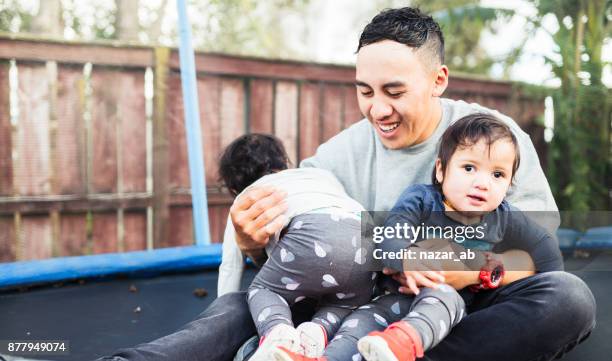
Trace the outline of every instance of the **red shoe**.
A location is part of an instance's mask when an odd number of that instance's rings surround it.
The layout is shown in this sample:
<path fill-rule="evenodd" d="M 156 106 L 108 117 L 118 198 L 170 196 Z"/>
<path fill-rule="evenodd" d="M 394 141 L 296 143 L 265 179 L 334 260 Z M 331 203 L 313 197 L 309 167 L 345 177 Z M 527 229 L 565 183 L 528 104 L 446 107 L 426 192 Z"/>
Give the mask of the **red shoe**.
<path fill-rule="evenodd" d="M 424 357 L 422 342 L 419 335 L 415 329 L 405 321 L 400 321 L 392 324 L 382 332 L 372 332 L 358 341 L 358 348 L 363 357 L 368 361 L 415 361 L 417 357 Z"/>
<path fill-rule="evenodd" d="M 327 357 L 316 357 L 314 358 L 305 356 L 291 351 L 283 347 L 277 347 L 272 353 L 273 360 L 278 361 L 327 361 Z"/>

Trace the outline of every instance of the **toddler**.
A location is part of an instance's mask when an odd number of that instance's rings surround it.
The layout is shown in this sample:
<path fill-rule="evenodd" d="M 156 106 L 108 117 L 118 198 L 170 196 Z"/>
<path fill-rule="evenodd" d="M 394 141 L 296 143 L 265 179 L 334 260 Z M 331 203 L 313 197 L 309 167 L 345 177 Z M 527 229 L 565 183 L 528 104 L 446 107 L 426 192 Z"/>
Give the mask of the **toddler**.
<path fill-rule="evenodd" d="M 313 168 L 287 169 L 288 158 L 281 142 L 273 136 L 260 134 L 248 134 L 238 138 L 225 149 L 220 160 L 220 176 L 232 194 L 239 197 L 244 190 L 256 186 L 271 185 L 287 193 L 286 223 L 282 232 L 271 238 L 266 248 L 268 258 L 248 289 L 248 304 L 260 338 L 260 347 L 250 360 L 255 361 L 267 360 L 272 357 L 270 353 L 276 346 L 282 346 L 297 353 L 315 357 L 321 355 L 328 338 L 333 336 L 344 318 L 352 310 L 370 301 L 376 276 L 371 260 L 372 244 L 362 246 L 360 217 L 364 207 L 347 195 L 339 181 L 329 171 Z M 224 239 L 222 262 L 219 273 L 219 291 L 236 290 L 241 277 L 243 258 L 236 244 L 232 224 L 229 220 Z M 303 323 L 296 330 L 291 319 L 290 306 L 306 298 L 318 300 L 319 306 L 311 322 Z"/>
<path fill-rule="evenodd" d="M 381 258 L 385 266 L 398 271 L 403 271 L 415 296 L 408 296 L 393 292 L 381 296 L 347 317 L 325 354 L 334 349 L 334 360 L 359 360 L 354 348 L 354 340 L 359 340 L 357 346 L 360 353 L 367 361 L 413 361 L 438 344 L 466 315 L 466 306 L 475 292 L 499 287 L 505 274 L 504 264 L 492 254 L 518 249 L 526 252 L 532 259 L 537 273 L 559 269 L 562 260 L 556 242 L 546 231 L 504 200 L 520 162 L 518 143 L 508 126 L 489 114 L 472 114 L 460 119 L 449 127 L 441 138 L 438 155 L 432 175 L 432 185 L 412 185 L 404 191 L 385 220 L 385 228 L 397 229 L 397 225 L 424 229 L 439 230 L 432 238 L 446 238 L 452 249 L 475 249 L 481 251 L 471 265 L 480 267 L 480 282 L 459 292 L 448 285 L 439 282 L 440 272 L 411 270 L 415 261 L 408 259 Z M 433 243 L 418 231 L 415 239 L 394 235 L 377 244 L 379 254 L 396 254 L 406 249 L 417 252 L 428 250 L 426 244 Z M 274 352 L 275 360 L 283 361 L 312 360 L 333 361 L 326 356 L 318 358 L 308 358 L 280 348 Z M 474 230 L 468 238 L 459 240 L 456 236 L 465 233 L 452 232 L 468 226 Z M 414 279 L 433 287 L 417 288 Z M 365 336 L 364 330 L 379 330 Z"/>

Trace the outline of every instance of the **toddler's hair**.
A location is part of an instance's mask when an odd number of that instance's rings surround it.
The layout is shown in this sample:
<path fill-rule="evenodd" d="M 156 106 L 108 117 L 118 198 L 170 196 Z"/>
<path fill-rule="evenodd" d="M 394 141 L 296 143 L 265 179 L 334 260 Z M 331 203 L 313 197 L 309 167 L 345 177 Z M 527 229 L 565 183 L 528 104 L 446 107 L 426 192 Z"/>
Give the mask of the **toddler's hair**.
<path fill-rule="evenodd" d="M 512 143 L 515 149 L 515 157 L 513 165 L 511 179 L 513 179 L 520 164 L 520 156 L 518 142 L 515 136 L 507 125 L 493 115 L 486 113 L 474 113 L 461 118 L 451 125 L 444 133 L 441 138 L 439 147 L 438 156 L 441 162 L 441 171 L 445 174 L 448 163 L 458 147 L 463 148 L 473 146 L 483 139 L 488 147 L 500 139 L 507 139 Z M 432 176 L 432 184 L 440 188 L 441 184 L 437 181 L 436 174 L 436 169 L 434 165 Z"/>
<path fill-rule="evenodd" d="M 287 169 L 289 163 L 289 159 L 282 143 L 279 139 L 271 135 L 254 133 L 243 135 L 236 139 L 224 149 L 220 157 L 219 164 L 219 178 L 225 185 L 233 196 L 237 195 L 250 185 L 260 178 L 268 174 Z"/>

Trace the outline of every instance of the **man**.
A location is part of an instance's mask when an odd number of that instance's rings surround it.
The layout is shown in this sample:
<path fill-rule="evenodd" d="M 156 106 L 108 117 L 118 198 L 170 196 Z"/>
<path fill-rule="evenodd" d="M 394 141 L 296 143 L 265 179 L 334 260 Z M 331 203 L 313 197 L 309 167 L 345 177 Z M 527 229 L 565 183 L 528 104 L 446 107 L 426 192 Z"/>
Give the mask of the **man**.
<path fill-rule="evenodd" d="M 438 24 L 431 18 L 412 8 L 385 10 L 368 23 L 361 36 L 356 65 L 356 85 L 360 110 L 367 118 L 342 132 L 319 147 L 315 156 L 302 162 L 301 167 L 317 167 L 329 170 L 340 180 L 349 195 L 370 210 L 385 211 L 391 208 L 402 190 L 411 184 L 429 183 L 436 152 L 436 145 L 443 131 L 454 121 L 467 114 L 488 110 L 479 106 L 440 98 L 448 85 L 448 69 L 444 64 L 444 40 Z M 595 302 L 586 284 L 576 277 L 564 272 L 549 272 L 535 275 L 478 296 L 471 312 L 446 339 L 425 355 L 425 360 L 550 360 L 570 349 L 585 338 L 594 326 Z M 237 347 L 255 332 L 244 293 L 230 293 L 218 299 L 197 319 L 178 332 L 153 342 L 122 351 L 110 360 L 230 360 Z M 283 227 L 284 195 L 271 188 L 259 188 L 246 193 L 234 202 L 230 214 L 236 233 L 236 240 L 242 251 L 258 263 L 265 261 L 263 249 L 269 237 Z M 511 119 L 499 115 L 512 129 L 520 143 L 521 165 L 515 181 L 507 200 L 522 210 L 557 211 L 555 203 L 529 138 Z M 446 282 L 457 289 L 479 282 L 471 272 L 446 272 Z"/>

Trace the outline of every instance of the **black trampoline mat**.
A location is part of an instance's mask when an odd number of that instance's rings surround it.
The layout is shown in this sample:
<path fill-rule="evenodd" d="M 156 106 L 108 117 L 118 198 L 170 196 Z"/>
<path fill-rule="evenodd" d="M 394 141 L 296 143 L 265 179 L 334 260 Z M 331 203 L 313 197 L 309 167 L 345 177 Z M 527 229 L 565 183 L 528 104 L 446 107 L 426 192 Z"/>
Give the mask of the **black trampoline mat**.
<path fill-rule="evenodd" d="M 91 282 L 83 284 L 73 284 L 61 287 L 45 287 L 22 292 L 0 294 L 0 340 L 68 340 L 70 344 L 70 355 L 47 357 L 52 360 L 91 360 L 111 353 L 117 349 L 153 340 L 173 332 L 190 321 L 204 310 L 217 296 L 217 272 L 204 272 L 198 273 L 169 275 L 145 279 L 131 279 Z M 194 289 L 207 289 L 208 295 L 204 297 L 194 296 Z M 246 273 L 244 284 L 248 284 L 255 273 L 251 271 Z"/>
<path fill-rule="evenodd" d="M 34 340 L 38 339 L 69 340 L 71 352 L 70 356 L 56 356 L 46 358 L 53 360 L 91 360 L 111 353 L 117 349 L 147 342 L 171 333 L 190 321 L 207 307 L 216 296 L 217 272 L 204 272 L 187 274 L 169 275 L 146 279 L 125 279 L 69 285 L 57 288 L 51 287 L 38 288 L 25 292 L 0 293 L 0 340 Z M 612 267 L 612 254 L 603 254 L 586 259 L 571 259 L 566 262 L 566 269 L 582 278 L 591 288 L 598 304 L 597 327 L 587 340 L 562 359 L 570 361 L 608 361 L 612 352 Z M 193 293 L 196 288 L 205 288 L 208 292 L 207 297 L 197 297 Z M 250 270 L 242 285 L 247 285 L 255 274 Z M 137 292 L 129 291 L 135 287 Z"/>

